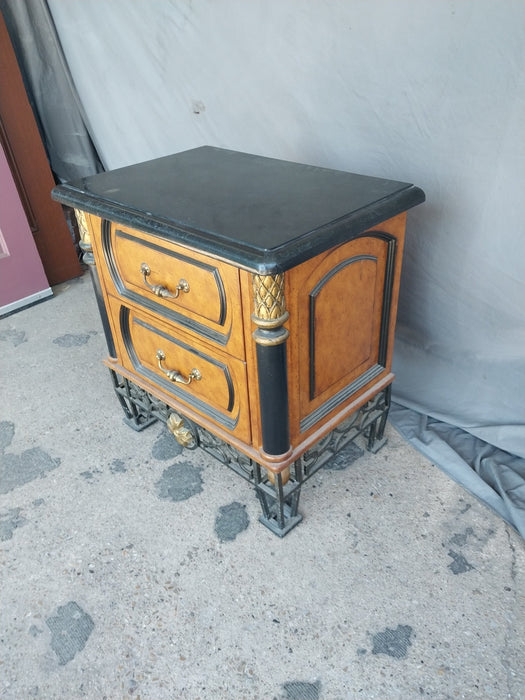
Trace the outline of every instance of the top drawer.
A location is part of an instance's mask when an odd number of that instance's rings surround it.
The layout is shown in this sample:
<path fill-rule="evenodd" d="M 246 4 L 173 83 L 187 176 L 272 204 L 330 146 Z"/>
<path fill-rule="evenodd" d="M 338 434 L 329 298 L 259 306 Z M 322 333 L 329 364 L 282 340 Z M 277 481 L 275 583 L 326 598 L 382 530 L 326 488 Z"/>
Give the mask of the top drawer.
<path fill-rule="evenodd" d="M 237 268 L 146 233 L 117 224 L 103 221 L 101 232 L 101 250 L 97 252 L 104 260 L 111 282 L 120 296 L 138 304 L 147 309 L 224 348 L 237 357 L 244 357 L 244 348 L 239 281 L 239 274 Z"/>

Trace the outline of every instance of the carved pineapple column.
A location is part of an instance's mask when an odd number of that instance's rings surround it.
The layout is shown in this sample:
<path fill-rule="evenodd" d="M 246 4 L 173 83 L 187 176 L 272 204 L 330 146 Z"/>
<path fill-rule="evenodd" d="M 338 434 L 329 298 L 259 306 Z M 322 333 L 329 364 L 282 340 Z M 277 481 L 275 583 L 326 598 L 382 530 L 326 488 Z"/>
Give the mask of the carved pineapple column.
<path fill-rule="evenodd" d="M 115 346 L 111 330 L 103 297 L 102 290 L 96 266 L 96 262 L 93 252 L 90 230 L 85 212 L 78 209 L 74 209 L 80 236 L 79 246 L 82 252 L 82 262 L 89 266 L 90 275 L 94 290 L 100 315 L 102 322 L 107 344 L 110 357 L 116 357 Z"/>
<path fill-rule="evenodd" d="M 257 328 L 252 334 L 256 344 L 263 451 L 270 461 L 280 461 L 291 453 L 289 428 L 286 341 L 290 333 L 283 327 L 289 315 L 286 310 L 284 291 L 284 274 L 268 275 L 253 274 L 254 311 L 252 319 Z M 283 474 L 284 480 L 288 476 Z"/>
<path fill-rule="evenodd" d="M 93 256 L 91 240 L 89 229 L 87 224 L 86 215 L 82 210 L 74 209 L 80 236 L 79 246 L 82 251 L 82 259 L 85 264 L 92 265 L 96 264 Z"/>
<path fill-rule="evenodd" d="M 260 476 L 260 469 L 257 464 L 256 489 L 263 511 L 260 521 L 281 538 L 303 518 L 298 512 L 301 483 L 290 479 L 290 467 L 279 468 L 279 464 L 291 456 L 292 450 L 290 442 L 287 369 L 286 342 L 290 332 L 284 327 L 289 315 L 286 309 L 284 290 L 284 274 L 270 275 L 253 275 L 253 287 L 254 309 L 252 320 L 257 327 L 253 334 L 256 346 L 262 440 L 262 452 L 265 458 L 266 469 L 271 486 L 264 483 Z M 275 463 L 275 471 L 268 467 L 271 462 Z"/>

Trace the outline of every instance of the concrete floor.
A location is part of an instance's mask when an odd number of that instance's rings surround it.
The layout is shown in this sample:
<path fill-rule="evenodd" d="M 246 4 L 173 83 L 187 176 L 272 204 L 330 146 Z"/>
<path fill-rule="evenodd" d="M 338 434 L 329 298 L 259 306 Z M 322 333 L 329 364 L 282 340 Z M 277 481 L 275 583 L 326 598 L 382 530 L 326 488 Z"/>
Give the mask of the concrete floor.
<path fill-rule="evenodd" d="M 183 452 L 160 423 L 138 434 L 125 425 L 103 360 L 105 343 L 88 275 L 56 288 L 54 298 L 0 321 L 1 383 L 0 447 L 3 453 L 0 486 L 1 584 L 0 698 L 188 700 L 313 700 L 446 698 L 525 699 L 525 543 L 510 527 L 407 445 L 390 427 L 388 445 L 376 455 L 365 454 L 342 470 L 322 470 L 305 485 L 300 508 L 305 520 L 282 540 L 258 523 L 259 505 L 249 484 L 199 450 Z"/>

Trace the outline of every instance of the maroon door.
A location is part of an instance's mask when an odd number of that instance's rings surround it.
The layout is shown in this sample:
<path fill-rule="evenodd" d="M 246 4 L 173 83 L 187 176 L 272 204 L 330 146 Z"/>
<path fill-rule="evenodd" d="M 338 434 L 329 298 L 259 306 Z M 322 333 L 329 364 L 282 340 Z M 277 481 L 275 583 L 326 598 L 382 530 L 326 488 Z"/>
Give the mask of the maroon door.
<path fill-rule="evenodd" d="M 34 303 L 52 294 L 47 278 L 14 181 L 4 150 L 0 144 L 0 315 L 4 315 L 26 305 Z"/>
<path fill-rule="evenodd" d="M 18 64 L 1 11 L 0 12 L 0 140 L 19 194 L 32 235 L 50 285 L 55 285 L 80 275 L 82 271 L 72 236 L 67 225 L 61 206 L 52 200 L 50 193 L 55 183 L 31 107 L 29 103 Z"/>

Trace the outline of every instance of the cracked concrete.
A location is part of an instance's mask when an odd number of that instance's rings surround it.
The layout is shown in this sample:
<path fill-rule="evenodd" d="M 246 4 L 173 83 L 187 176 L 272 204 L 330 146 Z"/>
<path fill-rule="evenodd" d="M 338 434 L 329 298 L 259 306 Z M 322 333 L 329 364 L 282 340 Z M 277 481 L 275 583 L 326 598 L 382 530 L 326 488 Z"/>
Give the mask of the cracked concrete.
<path fill-rule="evenodd" d="M 517 700 L 525 696 L 525 548 L 523 540 L 499 518 L 423 458 L 388 426 L 388 445 L 375 455 L 354 448 L 304 485 L 300 508 L 304 521 L 281 541 L 259 523 L 260 507 L 249 484 L 199 450 L 182 451 L 158 422 L 139 434 L 126 427 L 105 366 L 104 338 L 88 276 L 56 288 L 55 297 L 0 321 L 1 366 L 0 443 L 4 482 L 0 484 L 1 586 L 0 696 L 1 700 L 85 698 L 160 700 L 265 700 L 434 699 Z"/>

